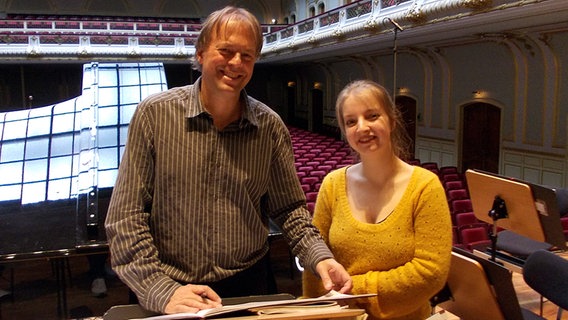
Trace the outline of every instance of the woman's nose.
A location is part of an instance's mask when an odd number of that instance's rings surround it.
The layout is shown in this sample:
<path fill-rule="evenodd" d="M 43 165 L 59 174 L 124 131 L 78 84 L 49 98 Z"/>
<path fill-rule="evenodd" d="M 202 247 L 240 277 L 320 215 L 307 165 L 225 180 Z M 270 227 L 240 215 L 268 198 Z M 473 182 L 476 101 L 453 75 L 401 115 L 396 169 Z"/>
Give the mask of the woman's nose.
<path fill-rule="evenodd" d="M 363 119 L 359 119 L 357 123 L 357 129 L 361 131 L 362 130 L 367 130 L 369 128 L 366 120 L 362 118 Z"/>

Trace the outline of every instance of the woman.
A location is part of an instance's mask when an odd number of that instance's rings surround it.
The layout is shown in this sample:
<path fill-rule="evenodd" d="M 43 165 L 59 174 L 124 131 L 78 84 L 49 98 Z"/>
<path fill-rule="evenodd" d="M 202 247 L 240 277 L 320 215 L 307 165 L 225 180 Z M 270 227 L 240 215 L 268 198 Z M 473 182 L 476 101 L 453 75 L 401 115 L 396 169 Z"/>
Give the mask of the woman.
<path fill-rule="evenodd" d="M 320 188 L 315 208 L 313 222 L 319 229 L 337 259 L 347 270 L 353 281 L 352 294 L 377 293 L 377 298 L 357 300 L 352 307 L 365 308 L 370 319 L 425 319 L 431 314 L 430 299 L 445 285 L 450 265 L 452 238 L 450 215 L 444 190 L 437 176 L 424 168 L 408 165 L 403 159 L 408 139 L 398 113 L 386 89 L 371 81 L 362 80 L 350 83 L 339 94 L 336 105 L 336 115 L 342 134 L 360 159 L 359 163 L 335 170 L 326 176 Z M 325 293 L 318 280 L 308 273 L 304 273 L 303 286 L 305 296 L 315 297 Z"/>

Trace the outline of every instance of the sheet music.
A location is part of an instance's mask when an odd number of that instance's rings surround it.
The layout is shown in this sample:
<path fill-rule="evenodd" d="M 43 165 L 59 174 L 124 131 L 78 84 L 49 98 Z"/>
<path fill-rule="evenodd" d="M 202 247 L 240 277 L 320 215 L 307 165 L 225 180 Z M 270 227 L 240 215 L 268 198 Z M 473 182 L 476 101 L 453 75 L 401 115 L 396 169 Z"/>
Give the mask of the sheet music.
<path fill-rule="evenodd" d="M 311 303 L 318 303 L 328 301 L 338 301 L 371 297 L 376 296 L 376 294 L 363 294 L 353 295 L 340 293 L 333 290 L 322 296 L 315 298 L 311 298 L 288 300 L 253 302 L 249 302 L 240 304 L 224 306 L 215 308 L 201 310 L 195 313 L 182 313 L 154 316 L 136 319 L 133 320 L 164 320 L 187 319 L 204 319 L 213 316 L 232 312 L 248 310 L 257 310 L 261 308 L 281 306 L 294 306 L 307 305 Z"/>

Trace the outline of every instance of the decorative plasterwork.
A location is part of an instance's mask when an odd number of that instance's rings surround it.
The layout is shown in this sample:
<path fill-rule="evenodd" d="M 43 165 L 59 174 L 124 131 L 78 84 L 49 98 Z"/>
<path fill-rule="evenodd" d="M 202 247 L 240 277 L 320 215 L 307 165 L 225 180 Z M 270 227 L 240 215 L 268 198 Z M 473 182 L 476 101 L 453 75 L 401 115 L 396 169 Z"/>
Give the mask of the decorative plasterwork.
<path fill-rule="evenodd" d="M 371 50 L 390 50 L 393 27 L 389 21 L 394 20 L 405 30 L 400 35 L 401 44 L 407 46 L 416 43 L 434 43 L 451 39 L 460 39 L 467 41 L 475 38 L 476 30 L 513 30 L 517 27 L 525 28 L 546 11 L 548 21 L 542 21 L 543 24 L 560 23 L 561 13 L 568 11 L 568 3 L 564 0 L 416 0 L 404 1 L 386 8 L 380 7 L 383 2 L 374 0 L 366 2 L 359 1 L 336 9 L 340 18 L 330 24 L 328 17 L 337 13 L 333 10 L 323 16 L 317 16 L 312 19 L 326 19 L 325 23 L 315 24 L 313 30 L 304 32 L 296 30 L 291 34 L 289 28 L 266 35 L 262 61 L 271 62 L 310 56 L 323 56 L 327 47 L 327 56 L 341 52 L 354 52 L 354 46 L 365 52 Z M 370 10 L 351 9 L 352 6 L 361 6 L 365 3 L 372 6 Z M 292 48 L 287 43 L 294 43 Z"/>
<path fill-rule="evenodd" d="M 492 5 L 492 0 L 463 0 L 463 5 L 467 8 L 476 9 L 474 10 L 479 10 L 487 8 Z"/>
<path fill-rule="evenodd" d="M 530 17 L 533 11 L 548 10 L 546 23 L 550 23 L 550 17 L 566 11 L 568 7 L 566 0 L 415 0 L 399 1 L 388 7 L 382 7 L 383 0 L 358 1 L 276 31 L 265 34 L 261 61 L 273 61 L 311 50 L 309 54 L 326 51 L 327 56 L 341 49 L 353 51 L 353 46 L 358 44 L 365 51 L 368 47 L 390 49 L 393 28 L 389 21 L 394 20 L 405 29 L 400 38 L 401 44 L 407 46 L 413 43 L 401 43 L 412 37 L 412 41 L 425 42 L 454 37 L 473 36 L 480 33 L 469 29 L 477 28 L 489 20 L 493 26 L 503 20 L 503 15 L 507 15 L 507 28 L 513 28 L 508 9 L 522 9 L 523 14 L 517 14 L 516 21 L 526 21 L 523 15 Z M 111 22 L 98 29 L 84 22 L 79 27 L 59 26 L 77 22 L 53 21 L 35 21 L 35 27 L 28 27 L 25 21 L 0 20 L 0 58 L 4 60 L 52 60 L 95 59 L 99 61 L 138 60 L 182 61 L 195 55 L 194 42 L 199 32 L 199 25 L 184 24 L 159 24 L 148 31 L 134 22 L 127 26 L 119 22 Z M 468 23 L 461 22 L 473 17 Z"/>
<path fill-rule="evenodd" d="M 0 20 L 0 58 L 4 61 L 28 61 L 74 60 L 95 59 L 99 61 L 143 60 L 159 61 L 187 59 L 194 54 L 194 42 L 198 35 L 200 26 L 193 23 L 165 23 L 112 20 L 66 20 L 63 16 L 61 20 L 52 19 L 48 20 L 35 19 L 25 20 Z"/>

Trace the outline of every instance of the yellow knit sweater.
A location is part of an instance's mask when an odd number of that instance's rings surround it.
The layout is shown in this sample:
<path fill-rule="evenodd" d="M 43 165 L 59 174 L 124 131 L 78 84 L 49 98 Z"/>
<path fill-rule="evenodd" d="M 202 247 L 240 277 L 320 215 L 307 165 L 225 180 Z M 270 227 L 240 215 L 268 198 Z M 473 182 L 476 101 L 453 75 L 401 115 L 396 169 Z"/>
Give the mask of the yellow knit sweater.
<path fill-rule="evenodd" d="M 352 216 L 346 193 L 346 168 L 341 168 L 330 173 L 324 180 L 319 191 L 315 209 L 313 222 L 320 230 L 322 235 L 334 254 L 337 261 L 344 266 L 353 279 L 353 294 L 378 293 L 376 298 L 356 300 L 351 306 L 366 309 L 370 319 L 426 319 L 430 314 L 429 299 L 443 287 L 446 281 L 450 265 L 452 240 L 451 219 L 444 190 L 437 176 L 431 172 L 420 167 L 415 167 L 409 184 L 400 202 L 392 213 L 384 220 L 376 224 L 362 223 Z M 303 276 L 304 296 L 315 297 L 325 293 L 320 280 L 311 273 L 306 271 Z"/>

